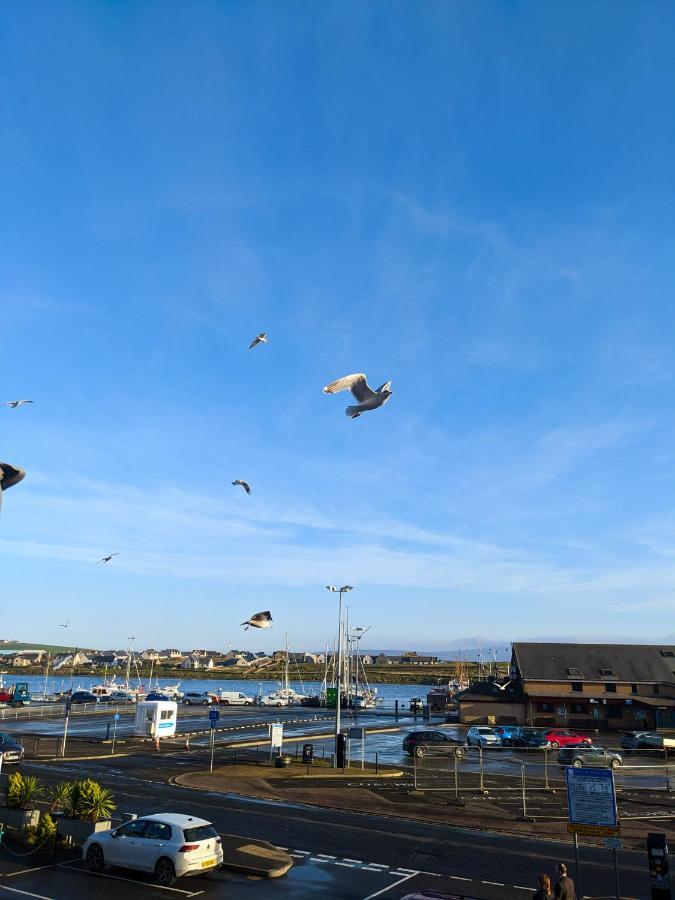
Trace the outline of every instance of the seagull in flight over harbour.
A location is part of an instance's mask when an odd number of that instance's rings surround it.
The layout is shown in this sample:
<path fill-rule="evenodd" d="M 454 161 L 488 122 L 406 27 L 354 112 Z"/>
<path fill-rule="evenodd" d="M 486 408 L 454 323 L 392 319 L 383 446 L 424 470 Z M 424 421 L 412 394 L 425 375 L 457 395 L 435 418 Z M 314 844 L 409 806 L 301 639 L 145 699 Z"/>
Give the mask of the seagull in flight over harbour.
<path fill-rule="evenodd" d="M 62 624 L 60 623 L 59 622 L 59 627 L 62 627 L 67 628 L 69 625 L 71 620 L 66 621 L 68 622 Z"/>
<path fill-rule="evenodd" d="M 239 479 L 234 480 L 231 485 L 237 486 L 241 486 L 248 495 L 252 493 L 250 485 L 246 481 Z"/>
<path fill-rule="evenodd" d="M 106 564 L 110 562 L 114 556 L 119 555 L 120 555 L 119 552 L 116 552 L 105 556 L 98 561 L 98 564 Z"/>
<path fill-rule="evenodd" d="M 262 343 L 268 343 L 267 332 L 262 332 L 255 337 L 252 341 L 249 346 L 249 351 Z"/>
<path fill-rule="evenodd" d="M 25 399 L 21 399 L 19 400 L 13 400 L 4 402 L 0 405 L 10 407 L 15 409 L 16 408 L 22 406 L 26 404 L 33 404 L 34 402 L 33 400 Z"/>
<path fill-rule="evenodd" d="M 272 627 L 273 621 L 270 611 L 263 611 L 265 612 L 260 612 L 253 615 L 247 620 L 239 624 L 246 626 L 244 630 L 248 630 L 249 627 L 260 628 L 267 628 Z"/>
<path fill-rule="evenodd" d="M 342 377 L 323 388 L 323 393 L 332 394 L 346 390 L 350 390 L 354 398 L 358 401 L 358 405 L 347 407 L 345 411 L 348 417 L 357 418 L 364 412 L 378 408 L 388 401 L 392 393 L 391 388 L 392 382 L 388 381 L 373 391 L 368 384 L 366 376 L 363 372 Z"/>
<path fill-rule="evenodd" d="M 26 474 L 24 470 L 4 462 L 0 462 L 0 510 L 2 506 L 2 498 L 5 491 L 19 482 L 24 478 Z"/>

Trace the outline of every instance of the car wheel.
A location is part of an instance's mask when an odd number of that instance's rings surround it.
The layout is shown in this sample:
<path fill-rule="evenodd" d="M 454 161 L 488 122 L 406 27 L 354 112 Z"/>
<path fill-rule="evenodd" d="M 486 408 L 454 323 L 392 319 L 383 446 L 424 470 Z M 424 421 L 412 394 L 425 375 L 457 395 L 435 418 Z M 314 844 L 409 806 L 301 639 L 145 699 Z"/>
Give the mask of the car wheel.
<path fill-rule="evenodd" d="M 617 769 L 620 765 L 620 764 L 619 760 L 615 759 L 613 759 L 610 764 L 612 769 Z"/>
<path fill-rule="evenodd" d="M 176 878 L 175 868 L 171 860 L 166 857 L 161 857 L 156 864 L 154 872 L 157 884 L 166 887 L 171 885 L 175 882 Z"/>
<path fill-rule="evenodd" d="M 551 749 L 559 749 L 560 745 L 559 742 L 555 741 L 552 741 L 550 744 Z"/>
<path fill-rule="evenodd" d="M 574 759 L 576 760 L 573 760 L 572 765 L 574 768 L 580 768 L 584 765 L 583 764 L 582 760 L 578 759 Z"/>
<path fill-rule="evenodd" d="M 99 873 L 103 871 L 105 865 L 104 854 L 99 844 L 92 844 L 88 849 L 86 855 L 86 862 L 90 871 L 97 873 Z"/>
<path fill-rule="evenodd" d="M 427 748 L 423 746 L 419 746 L 414 749 L 414 754 L 416 758 L 423 758 L 427 756 L 428 752 Z"/>
<path fill-rule="evenodd" d="M 221 704 L 225 706 L 229 705 L 229 700 L 220 700 Z"/>
<path fill-rule="evenodd" d="M 464 757 L 466 753 L 465 749 L 462 747 L 457 747 L 454 752 L 455 752 L 455 756 L 459 759 L 465 758 Z"/>
<path fill-rule="evenodd" d="M 245 701 L 244 704 L 244 706 L 250 706 L 252 705 L 251 702 L 247 701 Z M 229 701 L 225 701 L 226 704 L 230 702 Z"/>
<path fill-rule="evenodd" d="M 190 700 L 186 700 L 184 701 L 185 705 L 192 705 L 192 702 Z"/>
<path fill-rule="evenodd" d="M 202 703 L 202 705 L 207 705 L 207 707 L 210 703 L 210 701 L 208 700 L 204 700 Z"/>
<path fill-rule="evenodd" d="M 282 705 L 282 703 L 281 702 L 277 702 L 276 705 L 277 707 L 281 707 Z"/>

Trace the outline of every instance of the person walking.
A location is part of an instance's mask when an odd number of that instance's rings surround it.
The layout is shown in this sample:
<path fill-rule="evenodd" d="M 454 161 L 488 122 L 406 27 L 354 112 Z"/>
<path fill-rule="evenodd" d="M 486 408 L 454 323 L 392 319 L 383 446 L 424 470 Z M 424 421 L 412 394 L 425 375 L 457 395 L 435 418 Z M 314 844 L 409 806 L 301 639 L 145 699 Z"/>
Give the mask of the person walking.
<path fill-rule="evenodd" d="M 532 900 L 554 900 L 554 895 L 551 889 L 552 887 L 550 875 L 544 873 L 539 875 L 538 878 L 539 886 L 537 891 L 533 895 Z"/>
<path fill-rule="evenodd" d="M 554 893 L 555 900 L 575 900 L 576 894 L 574 881 L 567 873 L 567 866 L 563 863 L 558 863 L 556 870 L 558 876 Z"/>

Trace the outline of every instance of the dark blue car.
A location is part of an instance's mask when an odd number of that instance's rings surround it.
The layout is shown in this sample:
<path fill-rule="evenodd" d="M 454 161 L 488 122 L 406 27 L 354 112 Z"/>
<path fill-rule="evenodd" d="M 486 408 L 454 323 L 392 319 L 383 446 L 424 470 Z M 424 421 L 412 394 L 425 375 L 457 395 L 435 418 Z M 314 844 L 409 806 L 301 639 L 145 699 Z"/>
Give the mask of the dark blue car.
<path fill-rule="evenodd" d="M 152 691 L 147 694 L 145 699 L 148 701 L 170 701 L 172 698 L 160 692 L 156 691 Z"/>

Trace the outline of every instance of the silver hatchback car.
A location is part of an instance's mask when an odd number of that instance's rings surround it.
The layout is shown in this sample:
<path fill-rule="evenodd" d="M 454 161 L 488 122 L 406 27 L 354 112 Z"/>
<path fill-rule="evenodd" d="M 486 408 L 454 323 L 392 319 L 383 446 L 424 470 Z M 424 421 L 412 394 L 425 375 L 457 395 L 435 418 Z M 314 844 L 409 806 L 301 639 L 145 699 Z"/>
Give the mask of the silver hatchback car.
<path fill-rule="evenodd" d="M 489 747 L 498 747 L 502 746 L 502 740 L 500 736 L 492 727 L 486 726 L 473 726 L 468 730 L 466 742 L 468 746 Z"/>

